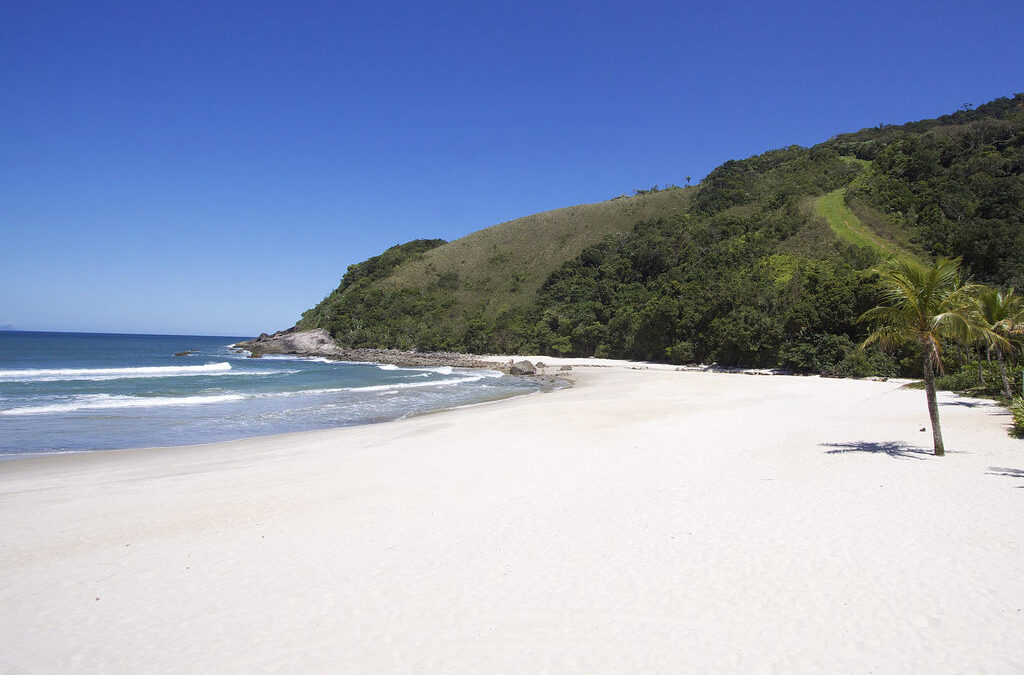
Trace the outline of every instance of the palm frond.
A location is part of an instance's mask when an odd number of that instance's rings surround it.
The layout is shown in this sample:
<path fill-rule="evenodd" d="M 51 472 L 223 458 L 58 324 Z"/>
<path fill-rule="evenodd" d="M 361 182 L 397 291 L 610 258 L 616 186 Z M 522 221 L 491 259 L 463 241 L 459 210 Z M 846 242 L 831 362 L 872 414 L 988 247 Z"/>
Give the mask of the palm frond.
<path fill-rule="evenodd" d="M 898 347 L 911 341 L 915 338 L 916 333 L 903 327 L 886 325 L 882 325 L 871 332 L 860 346 L 863 349 L 873 344 L 878 344 L 884 349 L 889 349 Z"/>
<path fill-rule="evenodd" d="M 981 288 L 964 280 L 960 273 L 960 259 L 938 258 L 933 265 L 927 266 L 913 258 L 903 256 L 890 259 L 876 269 L 880 279 L 881 304 L 863 313 L 857 321 L 873 324 L 873 331 L 864 344 L 875 342 L 890 346 L 915 340 L 924 345 L 941 369 L 942 339 L 952 339 L 968 342 L 981 339 L 983 333 L 978 301 Z"/>
<path fill-rule="evenodd" d="M 866 311 L 858 318 L 858 322 L 862 323 L 883 324 L 888 324 L 908 322 L 914 314 L 903 307 L 887 305 L 880 305 Z"/>

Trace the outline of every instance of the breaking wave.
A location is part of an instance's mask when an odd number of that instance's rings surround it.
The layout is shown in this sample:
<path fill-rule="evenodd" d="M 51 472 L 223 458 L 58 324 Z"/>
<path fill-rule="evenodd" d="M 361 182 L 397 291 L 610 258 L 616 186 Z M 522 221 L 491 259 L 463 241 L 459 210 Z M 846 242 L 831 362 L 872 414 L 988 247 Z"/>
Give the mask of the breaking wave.
<path fill-rule="evenodd" d="M 77 397 L 73 400 L 63 403 L 15 408 L 0 411 L 0 415 L 31 415 L 74 412 L 84 410 L 97 410 L 175 406 L 192 406 L 243 400 L 245 396 L 237 394 L 177 397 L 145 397 L 96 394 Z"/>
<path fill-rule="evenodd" d="M 103 380 L 137 378 L 152 378 L 220 375 L 231 374 L 232 366 L 226 362 L 191 366 L 170 366 L 110 368 L 0 370 L 0 382 L 38 382 L 84 380 Z M 262 373 L 233 373 L 237 374 L 264 374 Z"/>

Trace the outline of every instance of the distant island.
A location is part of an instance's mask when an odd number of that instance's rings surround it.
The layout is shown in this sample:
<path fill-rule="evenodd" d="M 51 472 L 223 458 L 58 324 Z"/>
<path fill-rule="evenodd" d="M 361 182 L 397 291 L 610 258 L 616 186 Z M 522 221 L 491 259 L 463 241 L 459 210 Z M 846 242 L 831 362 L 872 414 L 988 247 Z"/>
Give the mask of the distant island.
<path fill-rule="evenodd" d="M 298 320 L 295 330 L 325 329 L 341 348 L 608 357 L 674 363 L 715 363 L 726 366 L 783 368 L 790 371 L 849 376 L 919 374 L 919 359 L 911 347 L 893 354 L 858 349 L 868 330 L 856 318 L 877 302 L 876 264 L 896 253 L 918 258 L 959 257 L 975 280 L 1003 288 L 1024 286 L 1024 93 L 928 120 L 874 127 L 839 135 L 808 148 L 795 145 L 720 165 L 695 187 L 655 186 L 602 202 L 540 213 L 486 228 L 454 241 L 418 238 L 349 267 L 337 288 Z"/>

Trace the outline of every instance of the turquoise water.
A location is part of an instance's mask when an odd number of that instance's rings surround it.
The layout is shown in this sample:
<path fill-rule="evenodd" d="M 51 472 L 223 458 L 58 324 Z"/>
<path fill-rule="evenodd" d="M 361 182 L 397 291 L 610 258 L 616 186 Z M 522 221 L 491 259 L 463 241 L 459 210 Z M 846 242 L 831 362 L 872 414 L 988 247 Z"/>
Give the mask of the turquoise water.
<path fill-rule="evenodd" d="M 428 411 L 484 402 L 537 391 L 541 385 L 528 379 L 505 376 L 496 371 L 444 368 L 412 368 L 276 356 L 253 359 L 229 346 L 244 337 L 119 335 L 111 334 L 0 332 L 0 459 L 43 453 L 194 444 L 288 432 L 388 421 Z M 196 352 L 188 356 L 173 356 L 185 350 Z"/>

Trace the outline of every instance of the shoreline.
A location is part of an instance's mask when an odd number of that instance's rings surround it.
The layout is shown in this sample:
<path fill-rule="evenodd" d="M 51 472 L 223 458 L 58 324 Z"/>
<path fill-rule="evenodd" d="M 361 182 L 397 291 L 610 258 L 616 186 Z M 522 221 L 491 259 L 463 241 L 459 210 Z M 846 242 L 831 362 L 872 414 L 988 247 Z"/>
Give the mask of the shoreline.
<path fill-rule="evenodd" d="M 265 362 L 249 361 L 219 338 L 205 338 L 201 360 L 166 359 L 170 351 L 181 346 L 156 344 L 154 366 L 137 361 L 119 368 L 52 367 L 39 370 L 7 370 L 3 404 L 0 411 L 0 427 L 7 433 L 0 462 L 25 461 L 41 457 L 136 449 L 160 449 L 263 437 L 291 432 L 374 424 L 480 401 L 499 400 L 537 389 L 547 390 L 564 385 L 554 378 L 503 378 L 499 365 L 478 361 L 475 368 L 412 366 L 412 370 L 388 367 L 385 359 L 356 361 L 316 358 L 329 364 L 293 364 L 305 358 L 292 356 L 268 357 Z M 165 380 L 139 379 L 203 374 L 236 375 L 225 380 L 204 378 L 184 381 L 170 389 L 162 386 Z M 263 413 L 286 408 L 290 405 L 300 414 L 288 416 Z M 324 398 L 302 398 L 298 404 L 287 404 L 293 395 L 326 395 Z M 373 378 L 374 367 L 397 372 Z M 281 378 L 246 378 L 242 376 L 270 374 Z M 118 427 L 123 406 L 126 423 Z M 65 387 L 59 384 L 64 379 L 72 382 Z M 197 348 L 180 353 L 200 353 Z M 438 373 L 413 373 L 420 369 Z M 345 400 L 336 403 L 334 393 Z M 23 379 L 30 384 L 17 388 Z"/>
<path fill-rule="evenodd" d="M 290 431 L 230 439 L 175 445 L 147 446 L 119 448 L 97 448 L 0 455 L 0 467 L 8 463 L 102 453 L 151 452 L 170 451 L 321 432 L 357 427 L 388 424 L 418 417 L 478 406 L 497 404 L 535 394 L 549 394 L 578 385 L 572 368 L 620 368 L 634 370 L 649 370 L 766 376 L 803 377 L 820 377 L 813 375 L 797 375 L 770 369 L 725 368 L 714 366 L 680 366 L 672 364 L 587 357 L 555 357 L 539 355 L 476 355 L 442 352 L 417 353 L 394 350 L 344 350 L 349 357 L 354 352 L 367 357 L 359 361 L 326 356 L 324 352 L 263 352 L 267 354 L 284 354 L 307 358 L 325 358 L 342 363 L 383 365 L 389 364 L 405 368 L 449 366 L 455 368 L 495 370 L 507 374 L 512 362 L 527 361 L 537 366 L 537 372 L 526 377 L 546 384 L 536 391 L 519 394 L 512 394 L 496 399 L 433 409 L 391 419 L 321 428 Z M 899 380 L 895 378 L 864 378 L 856 381 L 886 381 L 908 383 L 915 380 Z M 388 354 L 398 355 L 398 362 L 386 359 Z M 236 343 L 228 347 L 250 351 Z M 474 365 L 453 365 L 459 361 L 464 364 L 472 359 Z M 385 354 L 385 360 L 370 359 L 381 354 Z M 563 366 L 568 366 L 569 370 L 558 370 Z M 454 362 L 448 357 L 458 357 Z"/>
<path fill-rule="evenodd" d="M 203 448 L 214 448 L 223 445 L 292 437 L 301 442 L 303 435 L 335 432 L 340 430 L 391 424 L 426 416 L 443 414 L 447 412 L 483 406 L 498 405 L 511 400 L 537 395 L 553 394 L 561 390 L 576 386 L 575 381 L 562 377 L 541 376 L 549 378 L 551 384 L 563 383 L 559 388 L 540 389 L 519 394 L 510 394 L 500 398 L 444 407 L 417 412 L 391 419 L 321 428 L 290 431 L 231 439 L 178 445 L 119 448 L 106 448 L 30 453 L 20 453 L 0 456 L 0 469 L 10 463 L 38 460 L 78 456 L 104 455 L 110 453 L 149 453 L 170 452 Z M 4 472 L 0 470 L 0 481 Z"/>
<path fill-rule="evenodd" d="M 929 456 L 925 397 L 900 383 L 797 377 L 744 377 L 619 362 L 572 368 L 577 385 L 544 397 L 524 396 L 390 422 L 150 451 L 128 450 L 0 463 L 1 615 L 9 628 L 0 639 L 0 669 L 42 671 L 256 670 L 382 672 L 731 672 L 774 669 L 790 672 L 908 672 L 1011 671 L 1024 667 L 1024 580 L 1018 572 L 1024 533 L 1018 518 L 1024 497 L 1024 442 L 1007 437 L 1008 414 L 987 402 L 940 394 L 948 456 Z"/>

